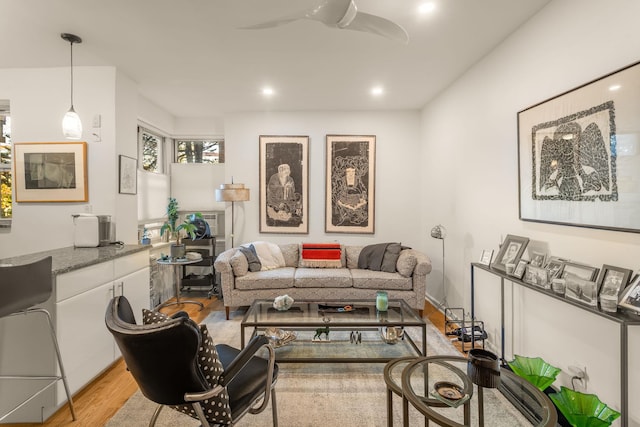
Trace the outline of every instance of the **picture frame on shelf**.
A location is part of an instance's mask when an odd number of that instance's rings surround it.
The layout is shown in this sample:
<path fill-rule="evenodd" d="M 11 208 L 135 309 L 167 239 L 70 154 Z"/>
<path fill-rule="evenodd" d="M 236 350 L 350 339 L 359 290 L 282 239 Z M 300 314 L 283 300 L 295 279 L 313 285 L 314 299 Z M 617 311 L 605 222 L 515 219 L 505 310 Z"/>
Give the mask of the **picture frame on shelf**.
<path fill-rule="evenodd" d="M 632 311 L 639 315 L 640 315 L 640 276 L 638 276 L 621 294 L 618 306 Z"/>
<path fill-rule="evenodd" d="M 326 175 L 325 190 L 325 232 L 331 233 L 373 234 L 375 230 L 375 199 L 376 135 L 326 135 L 326 164 L 325 171 Z"/>
<path fill-rule="evenodd" d="M 514 235 L 507 235 L 504 240 L 494 260 L 491 265 L 492 268 L 506 273 L 506 264 L 512 263 L 517 264 L 525 250 L 529 240 L 528 238 Z"/>
<path fill-rule="evenodd" d="M 635 112 L 640 108 L 640 61 L 534 105 L 518 112 L 519 217 L 523 221 L 527 221 L 632 232 L 640 232 L 640 209 L 637 203 L 639 192 L 638 188 L 618 185 L 618 179 L 640 168 L 640 157 L 620 159 L 619 155 L 634 146 L 637 135 L 628 129 L 637 129 L 640 120 Z M 608 90 L 615 85 L 626 89 L 617 91 Z M 630 215 L 618 215 L 621 210 L 630 212 Z"/>
<path fill-rule="evenodd" d="M 600 273 L 597 280 L 598 289 L 598 293 L 601 297 L 603 295 L 619 297 L 621 292 L 625 289 L 630 279 L 633 272 L 629 269 L 617 267 L 604 264 L 600 270 Z"/>
<path fill-rule="evenodd" d="M 545 268 L 532 265 L 530 262 L 525 268 L 524 276 L 522 280 L 526 283 L 545 289 L 551 289 L 551 282 L 549 279 L 548 272 Z"/>
<path fill-rule="evenodd" d="M 522 260 L 519 260 L 516 266 L 512 275 L 517 278 L 519 279 L 523 279 L 528 263 L 528 261 L 524 260 L 520 259 Z"/>
<path fill-rule="evenodd" d="M 583 280 L 590 281 L 595 281 L 597 277 L 599 269 L 595 267 L 590 266 L 569 261 L 564 261 L 562 271 L 560 277 L 565 279 L 569 276 L 575 276 Z"/>
<path fill-rule="evenodd" d="M 137 159 L 123 155 L 119 155 L 119 194 L 128 194 L 135 195 L 137 192 Z"/>
<path fill-rule="evenodd" d="M 481 256 L 479 260 L 479 263 L 483 265 L 490 266 L 493 255 L 493 250 L 486 250 L 486 249 L 482 251 Z"/>
<path fill-rule="evenodd" d="M 54 203 L 63 202 L 88 202 L 87 142 L 26 142 L 13 144 L 13 160 L 15 173 L 14 180 L 15 202 L 22 203 L 35 202 L 39 203 L 48 202 Z"/>
<path fill-rule="evenodd" d="M 564 265 L 564 263 L 568 261 L 558 257 L 550 257 L 546 263 L 545 268 L 549 273 L 549 279 L 552 280 L 555 278 L 560 278 Z"/>
<path fill-rule="evenodd" d="M 309 233 L 309 193 L 308 189 L 309 173 L 309 136 L 295 136 L 259 135 L 259 174 L 260 178 L 259 195 L 259 233 L 305 234 Z"/>
<path fill-rule="evenodd" d="M 538 251 L 533 251 L 532 250 L 531 255 L 530 265 L 537 267 L 544 267 L 546 263 L 546 253 L 545 253 Z"/>

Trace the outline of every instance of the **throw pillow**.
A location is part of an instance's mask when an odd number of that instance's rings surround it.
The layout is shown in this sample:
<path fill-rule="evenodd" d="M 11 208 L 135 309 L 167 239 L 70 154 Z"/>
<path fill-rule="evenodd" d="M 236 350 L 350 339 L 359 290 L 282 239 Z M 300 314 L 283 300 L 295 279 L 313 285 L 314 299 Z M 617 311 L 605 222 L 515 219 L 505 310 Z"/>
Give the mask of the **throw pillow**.
<path fill-rule="evenodd" d="M 316 244 L 304 243 L 300 245 L 300 258 L 298 264 L 299 267 L 304 268 L 343 268 L 342 255 L 342 245 L 335 243 L 322 243 Z"/>
<path fill-rule="evenodd" d="M 387 245 L 385 250 L 381 266 L 381 271 L 392 273 L 396 272 L 396 267 L 397 261 L 399 257 L 401 249 L 401 245 L 398 243 L 391 243 Z"/>
<path fill-rule="evenodd" d="M 229 262 L 232 268 L 234 276 L 239 277 L 246 275 L 249 270 L 249 265 L 246 256 L 240 251 L 236 251 L 236 253 L 230 258 Z"/>
<path fill-rule="evenodd" d="M 417 260 L 414 254 L 413 255 L 409 249 L 401 251 L 397 261 L 396 268 L 399 274 L 400 274 L 404 277 L 411 277 L 414 269 L 417 263 Z"/>
<path fill-rule="evenodd" d="M 286 244 L 279 245 L 285 262 L 285 267 L 297 267 L 298 265 L 299 251 L 298 247 L 300 246 L 296 243 Z"/>
<path fill-rule="evenodd" d="M 199 348 L 197 357 L 198 365 L 210 387 L 217 385 L 224 370 L 213 341 L 210 336 L 206 325 L 198 325 L 201 336 L 201 344 Z M 229 405 L 229 397 L 227 391 L 225 390 L 218 395 L 212 398 L 200 402 L 206 417 L 209 422 L 216 424 L 231 424 L 231 413 Z M 172 319 L 171 317 L 159 312 L 143 309 L 143 323 L 148 325 L 165 322 Z M 198 417 L 191 404 L 183 405 L 170 405 L 171 408 L 197 419 Z"/>
<path fill-rule="evenodd" d="M 241 246 L 238 248 L 245 256 L 248 262 L 249 271 L 254 272 L 260 271 L 262 267 L 254 247 L 251 244 L 249 247 Z"/>
<path fill-rule="evenodd" d="M 275 244 L 263 241 L 257 241 L 252 244 L 260 261 L 262 270 L 270 270 L 285 267 L 285 260 L 279 246 Z"/>
<path fill-rule="evenodd" d="M 346 267 L 350 269 L 358 269 L 358 261 L 360 253 L 364 246 L 345 246 L 346 258 Z"/>

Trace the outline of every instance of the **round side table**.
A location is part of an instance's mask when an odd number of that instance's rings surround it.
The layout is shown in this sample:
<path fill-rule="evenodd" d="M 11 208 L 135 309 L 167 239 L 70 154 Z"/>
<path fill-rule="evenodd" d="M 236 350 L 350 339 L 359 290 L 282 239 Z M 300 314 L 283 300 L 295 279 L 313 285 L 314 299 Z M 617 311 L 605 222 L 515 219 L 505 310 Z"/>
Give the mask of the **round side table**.
<path fill-rule="evenodd" d="M 181 276 L 182 266 L 196 263 L 202 261 L 202 258 L 198 259 L 172 259 L 170 258 L 166 260 L 158 259 L 157 263 L 161 265 L 166 265 L 173 266 L 175 276 L 174 281 L 176 297 L 176 301 L 170 301 L 162 303 L 155 307 L 155 310 L 158 311 L 162 308 L 173 305 L 186 304 L 192 304 L 199 305 L 201 310 L 205 307 L 200 301 L 180 300 Z"/>

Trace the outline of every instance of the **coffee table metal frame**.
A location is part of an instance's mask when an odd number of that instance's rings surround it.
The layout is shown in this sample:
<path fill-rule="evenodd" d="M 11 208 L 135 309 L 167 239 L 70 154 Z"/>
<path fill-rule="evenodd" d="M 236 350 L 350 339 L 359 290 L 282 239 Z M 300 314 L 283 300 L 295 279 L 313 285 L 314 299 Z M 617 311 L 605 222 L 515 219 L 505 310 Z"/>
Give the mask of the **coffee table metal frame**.
<path fill-rule="evenodd" d="M 305 314 L 299 318 L 293 318 L 282 311 L 282 317 L 279 312 L 271 310 L 274 300 L 255 300 L 241 321 L 241 347 L 244 348 L 246 342 L 258 334 L 268 328 L 284 328 L 296 331 L 312 331 L 318 328 L 329 326 L 332 331 L 377 331 L 381 327 L 420 328 L 422 343 L 420 348 L 406 331 L 404 336 L 418 356 L 426 356 L 426 322 L 402 299 L 389 299 L 389 308 L 395 314 L 399 309 L 399 315 L 379 316 L 375 309 L 375 299 L 369 300 L 325 300 L 321 301 L 309 300 L 296 300 L 293 306 Z M 323 357 L 287 358 L 279 357 L 277 362 L 306 363 L 385 363 L 397 357 L 341 357 L 331 358 Z M 328 313 L 317 307 L 319 304 L 334 307 L 345 306 L 346 302 L 356 310 L 360 308 L 370 308 L 369 315 L 365 317 L 346 313 Z M 251 334 L 246 334 L 246 328 L 252 328 Z M 293 341 L 290 345 L 295 345 L 297 341 Z M 267 310 L 270 316 L 266 316 Z"/>

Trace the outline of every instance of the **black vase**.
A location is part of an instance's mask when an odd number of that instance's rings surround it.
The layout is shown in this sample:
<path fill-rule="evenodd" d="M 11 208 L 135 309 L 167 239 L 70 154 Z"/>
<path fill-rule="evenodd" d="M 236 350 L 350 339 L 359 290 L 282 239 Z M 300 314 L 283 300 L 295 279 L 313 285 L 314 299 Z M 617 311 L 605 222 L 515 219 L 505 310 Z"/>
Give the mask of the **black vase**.
<path fill-rule="evenodd" d="M 479 386 L 487 388 L 497 388 L 500 384 L 500 366 L 498 358 L 494 353 L 483 349 L 471 349 L 468 354 L 467 374 L 473 383 Z"/>

